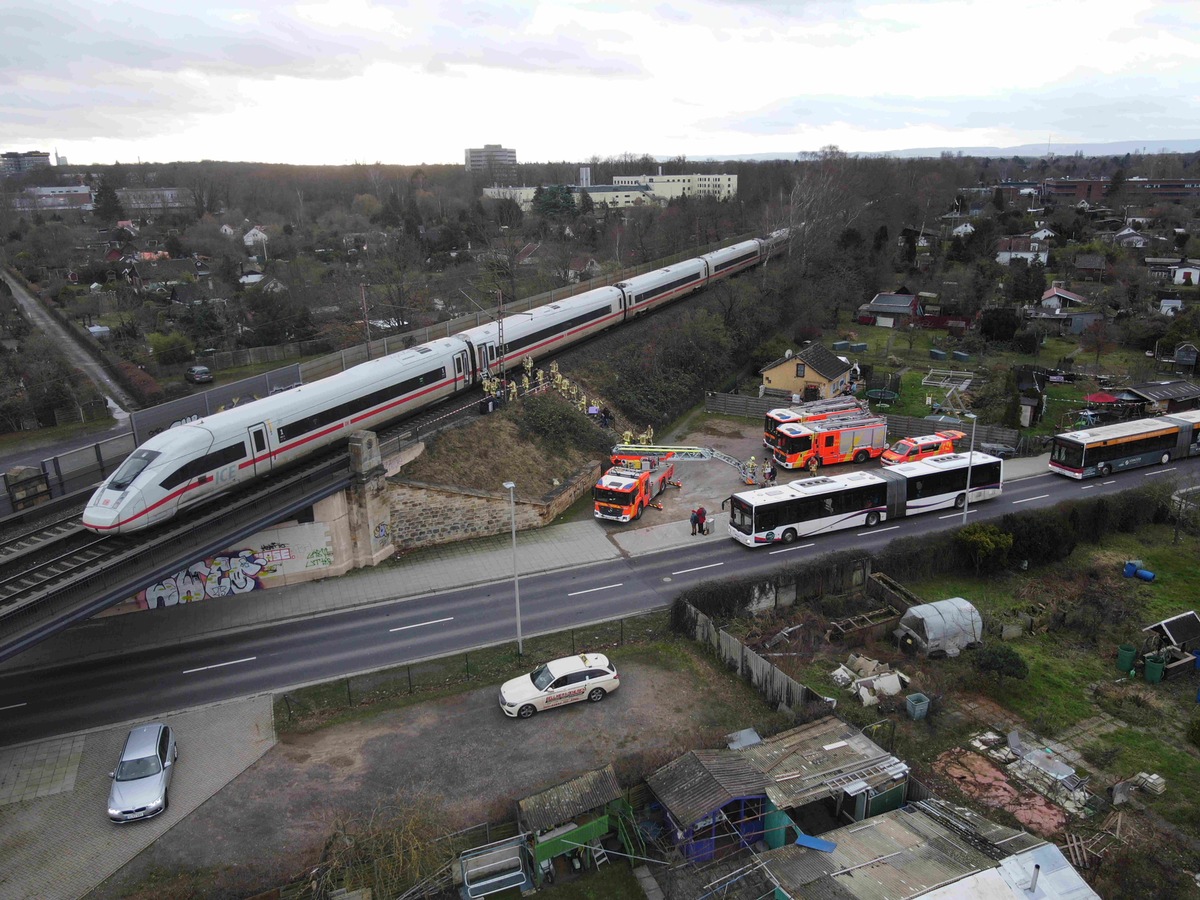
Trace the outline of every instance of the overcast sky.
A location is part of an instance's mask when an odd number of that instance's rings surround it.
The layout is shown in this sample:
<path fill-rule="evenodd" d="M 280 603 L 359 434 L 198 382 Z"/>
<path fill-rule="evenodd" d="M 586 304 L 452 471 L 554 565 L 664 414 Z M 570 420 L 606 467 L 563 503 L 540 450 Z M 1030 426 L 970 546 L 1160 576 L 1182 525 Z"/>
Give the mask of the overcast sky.
<path fill-rule="evenodd" d="M 213 159 L 300 163 L 462 163 L 464 149 L 494 142 L 516 149 L 519 162 L 577 160 L 625 153 L 696 157 L 813 151 L 831 143 L 853 153 L 911 148 L 1187 139 L 1200 137 L 1200 1 L 1100 0 L 1085 4 L 1048 0 L 927 0 L 862 2 L 778 0 L 536 2 L 359 0 L 302 3 L 214 0 L 152 2 L 3 0 L 0 37 L 0 150 L 56 149 L 73 163 Z"/>

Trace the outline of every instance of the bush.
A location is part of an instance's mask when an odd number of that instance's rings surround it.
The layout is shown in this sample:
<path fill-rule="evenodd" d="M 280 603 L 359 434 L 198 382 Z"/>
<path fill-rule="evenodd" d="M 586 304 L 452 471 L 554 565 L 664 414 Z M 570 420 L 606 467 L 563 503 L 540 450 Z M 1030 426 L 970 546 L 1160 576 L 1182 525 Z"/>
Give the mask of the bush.
<path fill-rule="evenodd" d="M 1014 541 L 1013 535 L 1003 531 L 994 524 L 980 522 L 967 525 L 957 532 L 956 539 L 959 546 L 973 564 L 976 575 L 1001 570 L 1007 563 Z"/>
<path fill-rule="evenodd" d="M 972 663 L 979 673 L 986 676 L 994 676 L 1000 683 L 1006 677 L 1022 680 L 1028 676 L 1028 665 L 1020 654 L 1011 646 L 1004 644 L 986 646 L 974 652 Z"/>

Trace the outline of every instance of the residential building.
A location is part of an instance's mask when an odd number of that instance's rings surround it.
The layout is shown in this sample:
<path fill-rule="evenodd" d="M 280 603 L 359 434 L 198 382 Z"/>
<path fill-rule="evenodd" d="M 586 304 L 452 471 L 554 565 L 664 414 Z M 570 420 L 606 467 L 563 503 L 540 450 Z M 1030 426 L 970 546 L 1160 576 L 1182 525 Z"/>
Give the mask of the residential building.
<path fill-rule="evenodd" d="M 465 149 L 465 167 L 467 172 L 480 172 L 489 173 L 498 182 L 510 182 L 514 179 L 517 162 L 515 149 L 505 148 L 498 144 L 486 144 L 481 148 Z"/>
<path fill-rule="evenodd" d="M 763 390 L 783 391 L 799 396 L 805 401 L 830 398 L 842 395 L 850 389 L 853 365 L 819 344 L 814 343 L 795 354 L 790 353 L 768 364 L 760 370 Z"/>
<path fill-rule="evenodd" d="M 663 175 L 660 170 L 659 175 L 616 176 L 613 179 L 613 186 L 646 186 L 658 199 L 667 200 L 687 196 L 712 197 L 722 200 L 737 196 L 737 175 L 727 174 L 697 174 Z"/>
<path fill-rule="evenodd" d="M 54 211 L 75 210 L 88 213 L 94 209 L 91 189 L 85 185 L 61 185 L 48 187 L 30 187 L 12 198 L 13 207 L 20 211 Z"/>
<path fill-rule="evenodd" d="M 243 235 L 243 239 L 244 245 L 248 248 L 253 248 L 256 244 L 261 243 L 265 246 L 269 238 L 261 226 L 255 226 Z"/>
<path fill-rule="evenodd" d="M 996 259 L 997 263 L 1007 266 L 1015 259 L 1022 259 L 1031 264 L 1036 261 L 1046 266 L 1048 259 L 1049 253 L 1046 243 L 1034 240 L 1026 235 L 1001 238 L 998 244 Z"/>
<path fill-rule="evenodd" d="M 1060 310 L 1075 306 L 1086 306 L 1091 303 L 1086 297 L 1063 288 L 1061 282 L 1056 282 L 1053 286 L 1045 291 L 1041 298 L 1040 304 L 1044 309 Z"/>
<path fill-rule="evenodd" d="M 117 188 L 116 193 L 126 214 L 141 216 L 160 214 L 176 209 L 185 209 L 192 205 L 191 192 L 185 189 L 173 187 L 163 187 L 159 188 Z"/>
<path fill-rule="evenodd" d="M 43 151 L 29 151 L 23 152 L 9 151 L 0 154 L 0 178 L 19 174 L 36 169 L 51 166 L 50 153 Z"/>
<path fill-rule="evenodd" d="M 893 327 L 904 324 L 910 320 L 924 314 L 919 296 L 902 287 L 898 292 L 878 292 L 870 302 L 859 307 L 857 311 L 857 320 L 863 324 L 874 324 L 883 327 Z"/>
<path fill-rule="evenodd" d="M 1130 177 L 1124 183 L 1125 192 L 1135 197 L 1142 197 L 1148 200 L 1173 201 L 1200 197 L 1200 178 L 1166 179 L 1151 179 L 1143 177 Z M 1106 178 L 1049 179 L 1042 184 L 1043 198 L 1070 202 L 1081 201 L 1095 202 L 1103 199 L 1109 191 L 1110 181 Z"/>

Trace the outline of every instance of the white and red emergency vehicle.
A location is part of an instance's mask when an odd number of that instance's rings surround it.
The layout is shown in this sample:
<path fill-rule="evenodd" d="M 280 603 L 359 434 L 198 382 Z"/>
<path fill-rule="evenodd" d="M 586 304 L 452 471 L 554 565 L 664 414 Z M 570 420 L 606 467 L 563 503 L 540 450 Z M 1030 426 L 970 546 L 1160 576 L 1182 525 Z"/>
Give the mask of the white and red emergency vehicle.
<path fill-rule="evenodd" d="M 938 455 L 956 452 L 956 443 L 965 437 L 965 432 L 950 430 L 929 435 L 905 438 L 897 442 L 881 456 L 882 465 L 890 466 L 911 462 Z"/>
<path fill-rule="evenodd" d="M 886 449 L 887 420 L 867 415 L 829 418 L 825 420 L 798 424 L 784 424 L 779 427 L 779 442 L 773 453 L 776 464 L 788 469 L 810 468 L 814 464 L 821 466 L 850 462 L 863 463 L 880 456 Z"/>
<path fill-rule="evenodd" d="M 669 452 L 661 455 L 642 455 L 620 454 L 611 457 L 615 465 L 603 474 L 593 490 L 594 516 L 599 519 L 620 522 L 627 522 L 639 519 L 642 513 L 673 480 L 675 472 L 674 454 Z"/>
<path fill-rule="evenodd" d="M 763 444 L 768 451 L 773 451 L 778 445 L 778 428 L 785 424 L 800 424 L 825 420 L 829 418 L 850 415 L 861 415 L 870 412 L 866 403 L 852 396 L 843 396 L 803 403 L 791 407 L 769 410 L 765 418 Z"/>

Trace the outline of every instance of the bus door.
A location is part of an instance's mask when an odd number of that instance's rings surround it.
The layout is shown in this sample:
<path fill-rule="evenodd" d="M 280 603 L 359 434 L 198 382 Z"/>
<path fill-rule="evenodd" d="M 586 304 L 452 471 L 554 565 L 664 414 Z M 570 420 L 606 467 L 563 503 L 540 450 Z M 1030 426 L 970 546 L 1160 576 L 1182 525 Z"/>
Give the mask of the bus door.
<path fill-rule="evenodd" d="M 254 474 L 258 475 L 270 472 L 273 464 L 273 456 L 270 452 L 267 437 L 267 428 L 265 424 L 260 423 L 248 427 L 249 444 L 253 463 Z"/>
<path fill-rule="evenodd" d="M 887 480 L 886 494 L 887 518 L 891 519 L 900 518 L 905 514 L 907 498 L 907 479 L 900 475 L 883 470 L 879 473 Z"/>

